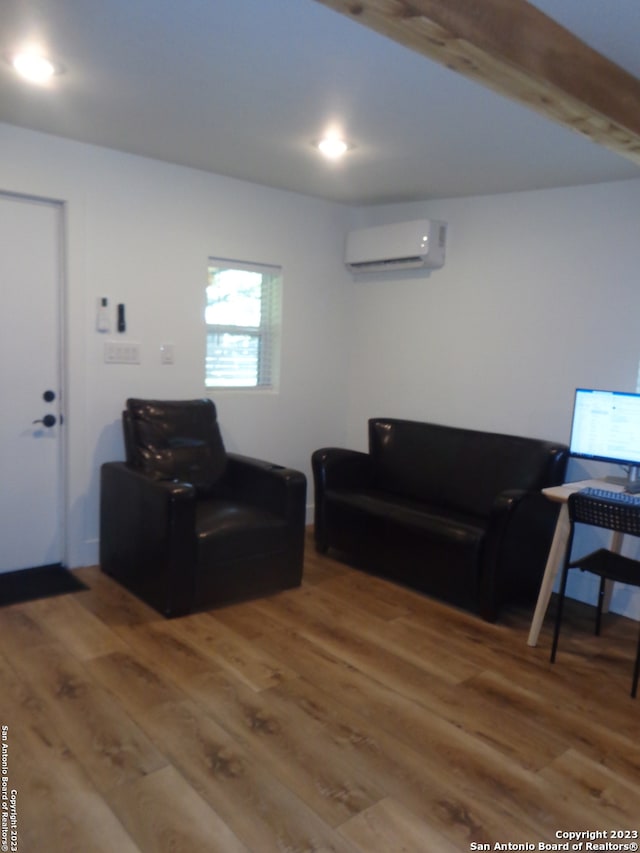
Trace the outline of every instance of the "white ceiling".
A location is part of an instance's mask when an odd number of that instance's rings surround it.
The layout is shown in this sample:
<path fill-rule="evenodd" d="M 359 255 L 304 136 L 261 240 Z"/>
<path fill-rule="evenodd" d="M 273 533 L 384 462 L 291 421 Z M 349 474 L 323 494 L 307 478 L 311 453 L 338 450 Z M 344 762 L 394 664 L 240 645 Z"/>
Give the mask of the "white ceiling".
<path fill-rule="evenodd" d="M 640 167 L 574 133 L 410 51 L 311 0 L 0 0 L 0 54 L 30 41 L 39 43 L 68 69 L 47 90 L 17 80 L 6 62 L 0 62 L 0 121 L 354 205 L 515 191 L 640 177 Z M 536 0 L 536 5 L 605 55 L 640 78 L 640 2 L 634 0 Z M 341 128 L 355 147 L 340 165 L 322 160 L 311 144 L 332 123 Z"/>

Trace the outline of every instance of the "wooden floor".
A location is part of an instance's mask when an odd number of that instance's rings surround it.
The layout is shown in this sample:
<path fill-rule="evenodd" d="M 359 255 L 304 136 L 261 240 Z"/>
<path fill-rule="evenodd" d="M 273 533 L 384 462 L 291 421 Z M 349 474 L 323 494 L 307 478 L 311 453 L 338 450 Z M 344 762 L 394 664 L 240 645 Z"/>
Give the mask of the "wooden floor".
<path fill-rule="evenodd" d="M 0 718 L 8 795 L 14 790 L 20 853 L 152 853 L 343 851 L 347 853 L 449 853 L 512 844 L 564 843 L 561 832 L 620 830 L 640 830 L 640 701 L 628 697 L 638 624 L 617 616 L 607 618 L 602 638 L 592 636 L 591 609 L 571 602 L 556 664 L 549 665 L 550 617 L 546 621 L 537 649 L 526 646 L 530 612 L 511 609 L 497 626 L 316 554 L 309 539 L 303 587 L 274 597 L 166 622 L 93 567 L 78 571 L 90 590 L 0 609 Z"/>

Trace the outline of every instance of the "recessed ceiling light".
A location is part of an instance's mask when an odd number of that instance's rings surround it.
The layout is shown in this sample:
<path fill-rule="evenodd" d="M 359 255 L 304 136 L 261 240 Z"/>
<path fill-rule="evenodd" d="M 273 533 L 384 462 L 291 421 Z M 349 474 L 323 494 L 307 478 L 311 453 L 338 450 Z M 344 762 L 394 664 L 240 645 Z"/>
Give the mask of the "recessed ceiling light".
<path fill-rule="evenodd" d="M 337 135 L 329 135 L 314 143 L 314 144 L 323 155 L 329 159 L 338 159 L 344 155 L 347 151 L 354 147 Z"/>
<path fill-rule="evenodd" d="M 9 61 L 16 72 L 21 76 L 31 82 L 41 84 L 48 82 L 54 75 L 62 73 L 64 69 L 60 64 L 53 61 L 38 53 L 32 52 L 20 52 L 10 56 Z"/>

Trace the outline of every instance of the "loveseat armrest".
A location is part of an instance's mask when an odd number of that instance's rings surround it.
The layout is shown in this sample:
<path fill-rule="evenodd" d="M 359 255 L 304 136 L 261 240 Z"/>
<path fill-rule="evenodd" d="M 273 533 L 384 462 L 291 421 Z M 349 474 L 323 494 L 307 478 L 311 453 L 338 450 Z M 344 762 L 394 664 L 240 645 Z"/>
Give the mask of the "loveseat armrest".
<path fill-rule="evenodd" d="M 316 488 L 320 487 L 324 491 L 325 489 L 362 488 L 369 484 L 371 476 L 371 458 L 368 453 L 342 448 L 328 447 L 316 450 L 312 455 L 312 466 Z"/>
<path fill-rule="evenodd" d="M 513 489 L 504 491 L 496 498 L 489 518 L 481 566 L 479 606 L 480 615 L 488 621 L 496 621 L 504 600 L 521 600 L 535 598 L 541 581 L 558 514 L 558 505 L 550 501 L 539 491 Z"/>
<path fill-rule="evenodd" d="M 229 498 L 270 511 L 287 520 L 287 522 L 304 531 L 306 512 L 306 476 L 300 471 L 259 459 L 235 453 L 227 453 L 227 466 L 220 489 L 225 498 Z"/>
<path fill-rule="evenodd" d="M 103 571 L 152 602 L 162 612 L 168 615 L 189 610 L 193 596 L 196 547 L 195 521 L 196 513 L 196 490 L 192 485 L 176 481 L 158 480 L 123 462 L 108 462 L 101 466 L 100 523 L 100 564 Z"/>
<path fill-rule="evenodd" d="M 372 467 L 371 458 L 368 453 L 343 448 L 327 447 L 314 451 L 312 455 L 312 467 L 314 479 L 314 534 L 317 551 L 324 553 L 328 547 L 325 513 L 325 495 L 327 490 L 364 489 L 370 484 Z"/>

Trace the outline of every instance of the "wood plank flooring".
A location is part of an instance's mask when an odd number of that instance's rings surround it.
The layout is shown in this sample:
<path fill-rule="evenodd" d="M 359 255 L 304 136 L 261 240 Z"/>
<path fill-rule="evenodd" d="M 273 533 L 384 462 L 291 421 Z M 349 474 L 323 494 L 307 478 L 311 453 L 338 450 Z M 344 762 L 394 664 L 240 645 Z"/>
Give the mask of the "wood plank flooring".
<path fill-rule="evenodd" d="M 0 608 L 0 711 L 6 791 L 15 790 L 20 853 L 216 853 L 337 851 L 350 853 L 452 853 L 512 844 L 564 843 L 558 832 L 636 832 L 640 830 L 640 701 L 629 698 L 638 624 L 617 616 L 606 617 L 603 637 L 593 637 L 592 608 L 569 601 L 556 665 L 548 664 L 552 616 L 547 617 L 537 649 L 526 646 L 530 611 L 511 608 L 496 625 L 316 554 L 308 537 L 303 587 L 268 598 L 167 622 L 93 567 L 78 570 L 89 591 Z"/>

